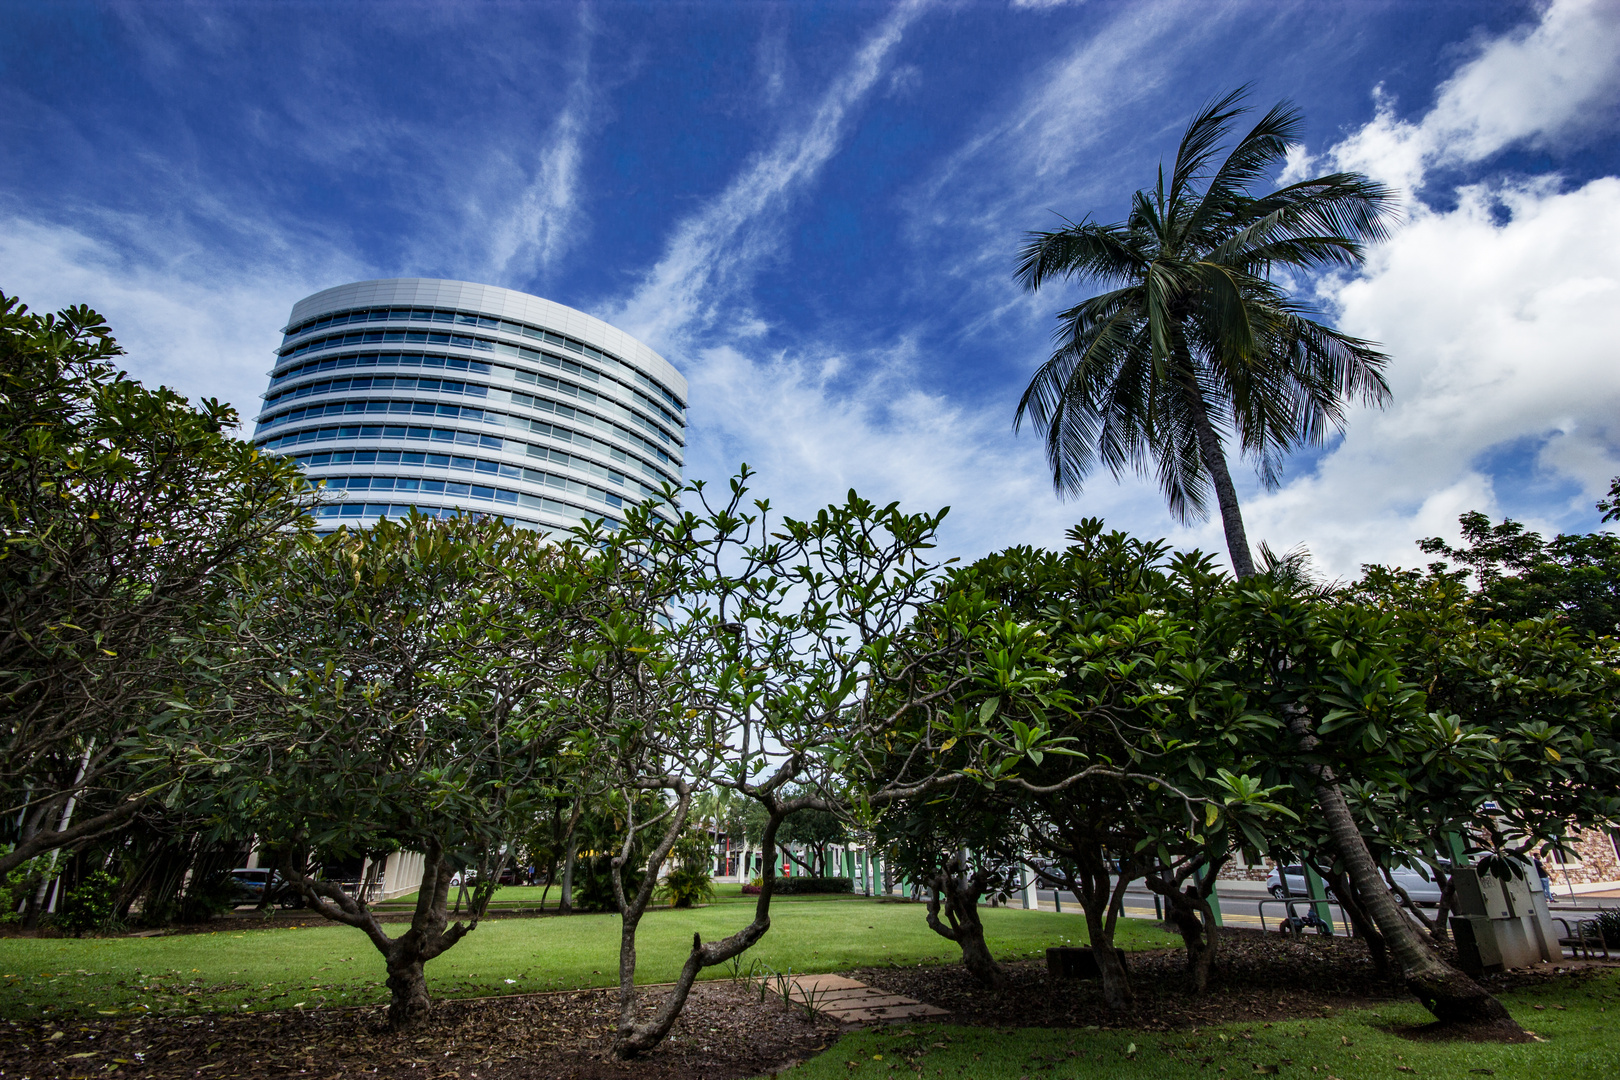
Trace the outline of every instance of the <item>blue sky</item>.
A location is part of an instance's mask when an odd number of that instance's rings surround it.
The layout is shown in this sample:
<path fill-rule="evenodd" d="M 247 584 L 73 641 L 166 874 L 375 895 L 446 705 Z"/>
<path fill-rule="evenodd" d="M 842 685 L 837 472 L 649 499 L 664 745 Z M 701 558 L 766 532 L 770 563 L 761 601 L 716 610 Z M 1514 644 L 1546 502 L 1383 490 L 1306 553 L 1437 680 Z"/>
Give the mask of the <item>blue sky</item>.
<path fill-rule="evenodd" d="M 1547 530 L 1594 527 L 1593 502 L 1620 468 L 1620 4 L 1613 0 L 1297 3 L 451 3 L 31 4 L 12 0 L 0 52 L 0 284 L 38 309 L 88 301 L 112 319 L 136 376 L 255 409 L 282 320 L 296 298 L 345 280 L 391 276 L 459 277 L 533 292 L 596 314 L 643 338 L 692 381 L 689 475 L 720 479 L 743 460 L 761 471 L 757 487 L 785 510 L 803 513 L 851 488 L 918 508 L 952 505 L 944 547 L 967 557 L 1015 542 L 1055 544 L 1078 516 L 1099 514 L 1123 529 L 1219 548 L 1218 527 L 1176 528 L 1151 484 L 1098 475 L 1077 500 L 1055 499 L 1034 436 L 1010 428 L 1016 396 L 1048 348 L 1052 314 L 1078 291 L 1019 292 L 1010 273 L 1021 233 L 1067 216 L 1118 219 L 1204 99 L 1246 81 L 1258 106 L 1291 97 L 1309 121 L 1293 172 L 1352 166 L 1402 186 L 1405 223 L 1360 274 L 1297 283 L 1332 320 L 1387 347 L 1396 402 L 1383 413 L 1352 412 L 1348 437 L 1291 460 L 1281 489 L 1265 492 L 1241 463 L 1251 535 L 1281 549 L 1305 542 L 1329 571 L 1348 574 L 1362 561 L 1419 562 L 1415 537 L 1453 533 L 1462 510 L 1510 513 Z"/>

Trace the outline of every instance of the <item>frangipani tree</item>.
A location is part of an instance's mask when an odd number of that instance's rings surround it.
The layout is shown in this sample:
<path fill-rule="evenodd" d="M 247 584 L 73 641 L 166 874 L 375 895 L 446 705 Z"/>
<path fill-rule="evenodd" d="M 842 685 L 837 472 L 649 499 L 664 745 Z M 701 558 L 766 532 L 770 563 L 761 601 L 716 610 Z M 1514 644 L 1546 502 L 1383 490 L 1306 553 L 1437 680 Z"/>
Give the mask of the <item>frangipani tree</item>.
<path fill-rule="evenodd" d="M 1211 882 L 1235 845 L 1275 817 L 1292 815 L 1259 780 L 1258 746 L 1281 723 L 1252 704 L 1224 666 L 1222 646 L 1204 612 L 1228 581 L 1197 553 L 1172 557 L 1163 543 L 1143 543 L 1089 520 L 1070 532 L 1071 546 L 1059 553 L 1013 547 L 953 574 L 952 589 L 983 594 L 999 603 L 1003 620 L 980 649 L 978 698 L 936 725 L 936 746 L 967 758 L 955 770 L 980 791 L 957 796 L 999 806 L 1032 868 L 1080 898 L 1109 1004 L 1122 1008 L 1134 995 L 1112 947 L 1119 903 L 1128 882 L 1144 877 L 1166 895 L 1187 942 L 1192 982 L 1205 985 L 1217 944 L 1207 885 L 1184 889 L 1188 880 Z"/>
<path fill-rule="evenodd" d="M 290 461 L 266 456 L 230 434 L 238 419 L 231 407 L 210 399 L 192 403 L 168 388 L 148 389 L 116 369 L 121 350 L 101 316 L 82 306 L 43 316 L 0 293 L 0 629 L 0 879 L 30 859 L 121 829 L 163 800 L 186 775 L 187 760 L 155 757 L 145 750 L 192 723 L 193 660 L 208 648 L 189 637 L 189 629 L 217 618 L 229 601 L 235 574 L 254 563 L 279 535 L 304 523 L 312 494 Z"/>
<path fill-rule="evenodd" d="M 699 482 L 681 492 L 682 511 L 673 517 L 646 505 L 629 514 L 623 529 L 576 536 L 579 549 L 591 551 L 611 608 L 596 616 L 597 633 L 575 653 L 580 715 L 589 719 L 606 776 L 623 788 L 666 792 L 665 809 L 628 829 L 614 872 L 628 869 L 631 831 L 653 830 L 655 837 L 639 889 L 621 888 L 620 1024 L 614 1048 L 622 1058 L 644 1053 L 666 1036 L 699 972 L 745 952 L 769 930 L 778 834 L 787 816 L 804 809 L 852 813 L 841 795 L 851 748 L 868 745 L 907 715 L 940 707 L 969 676 L 946 658 L 974 647 L 973 637 L 959 626 L 944 634 L 921 636 L 910 630 L 931 595 L 937 567 L 927 559 L 942 514 L 911 514 L 850 495 L 806 520 L 772 519 L 769 502 L 749 499 L 746 468 L 717 499 Z M 697 794 L 722 790 L 762 808 L 762 887 L 751 921 L 726 937 L 706 944 L 696 938 L 674 986 L 647 1021 L 637 1018 L 635 933 L 664 861 L 684 830 Z"/>
<path fill-rule="evenodd" d="M 216 832 L 256 836 L 262 848 L 280 852 L 280 868 L 317 914 L 363 931 L 384 960 L 391 997 L 388 1022 L 395 1028 L 419 1023 L 431 1012 L 424 966 L 476 928 L 503 863 L 543 805 L 556 797 L 551 759 L 571 752 L 572 736 L 557 705 L 567 652 L 579 624 L 574 608 L 585 589 L 542 535 L 489 518 L 432 519 L 413 514 L 404 522 L 382 521 L 366 530 L 289 538 L 256 579 L 246 579 L 232 617 L 205 629 L 235 643 L 217 669 L 218 707 L 233 709 L 237 721 L 214 739 L 182 747 L 209 765 Z M 316 872 L 322 859 L 366 855 L 383 846 L 421 853 L 425 867 L 409 927 L 392 936 L 361 888 L 353 893 Z M 479 874 L 468 921 L 450 923 L 449 890 L 458 870 Z"/>

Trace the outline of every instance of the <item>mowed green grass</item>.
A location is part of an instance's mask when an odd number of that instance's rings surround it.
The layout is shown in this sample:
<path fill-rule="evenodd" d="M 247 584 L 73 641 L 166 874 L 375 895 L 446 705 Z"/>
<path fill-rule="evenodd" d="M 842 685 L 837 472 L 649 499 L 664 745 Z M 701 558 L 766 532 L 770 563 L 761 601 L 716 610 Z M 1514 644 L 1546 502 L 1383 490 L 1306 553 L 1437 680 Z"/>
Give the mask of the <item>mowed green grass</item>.
<path fill-rule="evenodd" d="M 1395 1032 L 1427 1023 L 1432 1018 L 1415 1003 L 1346 1012 L 1326 1018 L 1268 1024 L 1232 1024 L 1170 1034 L 1129 1031 L 970 1028 L 937 1024 L 853 1032 L 807 1063 L 779 1074 L 780 1080 L 875 1080 L 910 1074 L 924 1079 L 1023 1080 L 1102 1078 L 1109 1080 L 1221 1080 L 1268 1075 L 1347 1080 L 1422 1078 L 1465 1080 L 1490 1075 L 1497 1080 L 1611 1080 L 1620 1074 L 1620 1041 L 1615 1038 L 1620 1012 L 1620 977 L 1611 972 L 1580 985 L 1567 980 L 1502 997 L 1515 1018 L 1546 1041 L 1516 1045 L 1415 1042 Z"/>
<path fill-rule="evenodd" d="M 228 1010 L 345 1005 L 386 1001 L 382 959 L 360 931 L 336 925 L 255 929 L 233 924 L 214 932 L 151 938 L 0 939 L 0 1017 L 14 1019 L 54 1014 L 204 1013 Z M 620 919 L 614 914 L 487 921 L 426 968 L 431 994 L 458 997 L 617 985 Z M 771 931 L 745 956 L 778 971 L 823 972 L 871 965 L 948 962 L 959 959 L 959 949 L 927 928 L 923 904 L 848 900 L 773 904 Z M 690 947 L 694 931 L 709 941 L 742 929 L 751 914 L 745 905 L 719 904 L 689 911 L 654 910 L 643 920 L 638 940 L 638 982 L 673 980 Z M 987 938 L 998 956 L 1010 959 L 1040 955 L 1050 945 L 1084 941 L 1084 924 L 1077 915 L 1004 909 L 984 909 Z M 1158 948 L 1180 943 L 1145 921 L 1122 920 L 1119 943 L 1126 948 Z M 725 977 L 727 968 L 709 968 L 704 977 Z M 389 924 L 390 933 L 402 932 L 405 924 Z"/>
<path fill-rule="evenodd" d="M 559 905 L 560 891 L 557 887 L 531 886 L 500 886 L 491 899 L 491 907 L 497 909 L 505 907 L 534 910 L 556 911 Z M 716 903 L 755 903 L 758 896 L 742 894 L 740 883 L 718 883 L 714 885 Z M 772 905 L 788 902 L 825 902 L 851 899 L 851 894 L 806 894 L 808 895 L 776 896 Z M 417 901 L 417 893 L 409 893 L 375 905 L 386 910 L 409 910 Z"/>

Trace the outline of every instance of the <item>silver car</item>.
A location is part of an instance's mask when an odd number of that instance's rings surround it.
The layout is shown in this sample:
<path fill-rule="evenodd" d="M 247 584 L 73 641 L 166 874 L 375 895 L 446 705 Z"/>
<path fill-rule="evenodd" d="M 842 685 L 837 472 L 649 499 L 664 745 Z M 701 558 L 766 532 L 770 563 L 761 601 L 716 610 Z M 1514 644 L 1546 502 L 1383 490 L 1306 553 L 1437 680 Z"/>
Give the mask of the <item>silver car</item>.
<path fill-rule="evenodd" d="M 1415 904 L 1439 904 L 1441 897 L 1441 888 L 1432 878 L 1426 878 L 1422 872 L 1409 867 L 1401 867 L 1392 871 L 1390 876 L 1407 894 Z M 1293 896 L 1297 897 L 1309 895 L 1302 865 L 1289 865 L 1273 869 L 1266 881 L 1267 890 L 1275 897 Z M 1329 885 L 1325 890 L 1328 897 L 1334 896 Z"/>

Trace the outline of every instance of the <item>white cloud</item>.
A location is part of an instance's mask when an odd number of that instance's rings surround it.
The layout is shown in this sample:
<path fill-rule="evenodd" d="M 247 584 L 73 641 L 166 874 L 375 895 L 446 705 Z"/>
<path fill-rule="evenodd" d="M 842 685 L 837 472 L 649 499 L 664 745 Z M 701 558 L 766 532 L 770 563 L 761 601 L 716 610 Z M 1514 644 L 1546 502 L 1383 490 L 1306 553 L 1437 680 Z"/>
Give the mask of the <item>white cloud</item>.
<path fill-rule="evenodd" d="M 1422 186 L 1426 170 L 1436 164 L 1468 164 L 1482 161 L 1516 144 L 1545 145 L 1609 130 L 1620 92 L 1620 5 L 1611 0 L 1554 0 L 1538 21 L 1490 41 L 1439 88 L 1434 107 L 1416 124 L 1395 117 L 1394 102 L 1379 92 L 1376 119 L 1332 151 L 1338 167 L 1363 171 L 1412 192 Z"/>
<path fill-rule="evenodd" d="M 245 421 L 244 434 L 250 432 L 284 322 L 295 300 L 330 284 L 366 275 L 337 254 L 312 257 L 308 243 L 285 247 L 264 236 L 235 262 L 224 262 L 204 244 L 168 223 L 104 217 L 78 227 L 20 217 L 0 219 L 0 264 L 6 268 L 4 287 L 36 311 L 48 311 L 83 302 L 104 315 L 127 354 L 119 362 L 142 382 L 167 385 L 192 398 L 216 397 L 234 404 Z"/>
<path fill-rule="evenodd" d="M 1620 469 L 1620 368 L 1614 352 L 1620 337 L 1620 179 L 1608 176 L 1564 192 L 1552 182 L 1463 189 L 1456 209 L 1441 213 L 1418 204 L 1408 225 L 1373 254 L 1363 276 L 1328 285 L 1343 330 L 1379 341 L 1389 354 L 1393 402 L 1389 410 L 1353 414 L 1347 436 L 1310 474 L 1249 502 L 1246 514 L 1252 538 L 1268 537 L 1278 549 L 1303 540 L 1332 572 L 1346 575 L 1370 560 L 1417 566 L 1424 560 L 1412 543 L 1422 535 L 1457 535 L 1456 516 L 1465 511 L 1510 512 L 1542 530 L 1591 526 L 1591 504 Z M 1492 457 L 1523 457 L 1534 491 L 1504 491 Z"/>
<path fill-rule="evenodd" d="M 903 341 L 891 349 L 856 355 L 831 354 L 754 356 L 744 347 L 721 345 L 703 351 L 693 366 L 691 423 L 701 437 L 688 461 L 688 473 L 718 481 L 744 461 L 758 473 L 754 488 L 788 514 L 804 514 L 830 502 L 841 502 L 850 488 L 879 503 L 897 500 L 912 513 L 952 507 L 942 533 L 941 555 L 971 558 L 1018 541 L 1060 546 L 1064 529 L 1085 515 L 1144 517 L 1153 513 L 1157 494 L 1137 487 L 1102 484 L 1080 505 L 1055 499 L 1035 441 L 1009 437 L 1010 401 L 956 403 L 919 386 L 915 374 L 923 359 L 911 343 Z"/>

